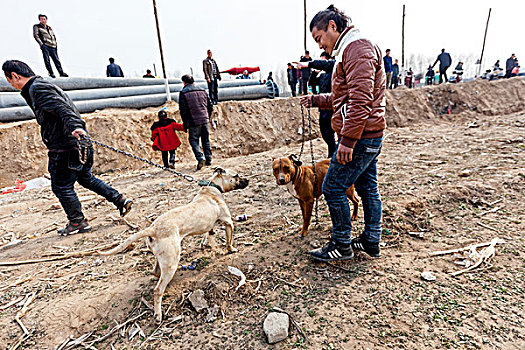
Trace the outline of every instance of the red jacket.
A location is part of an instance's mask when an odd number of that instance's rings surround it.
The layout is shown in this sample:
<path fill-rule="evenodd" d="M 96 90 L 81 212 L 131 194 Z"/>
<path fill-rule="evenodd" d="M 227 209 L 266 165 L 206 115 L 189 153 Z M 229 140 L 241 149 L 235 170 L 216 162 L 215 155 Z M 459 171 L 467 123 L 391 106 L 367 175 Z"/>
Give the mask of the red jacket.
<path fill-rule="evenodd" d="M 177 148 L 182 144 L 176 132 L 174 131 L 178 130 L 183 131 L 184 129 L 183 125 L 175 122 L 173 122 L 167 125 L 155 128 L 152 132 L 151 137 L 153 143 L 152 147 L 154 150 L 167 151 L 175 150 Z"/>

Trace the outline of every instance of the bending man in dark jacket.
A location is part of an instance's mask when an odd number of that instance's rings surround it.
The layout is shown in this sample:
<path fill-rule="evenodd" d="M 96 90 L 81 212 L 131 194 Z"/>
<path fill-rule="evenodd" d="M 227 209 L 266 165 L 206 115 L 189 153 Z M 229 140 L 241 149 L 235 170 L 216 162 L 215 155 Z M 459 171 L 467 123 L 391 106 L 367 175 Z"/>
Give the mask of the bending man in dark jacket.
<path fill-rule="evenodd" d="M 119 209 L 121 216 L 127 215 L 132 206 L 132 201 L 126 198 L 106 183 L 92 175 L 91 168 L 93 164 L 93 149 L 91 145 L 81 146 L 78 140 L 87 135 L 86 127 L 71 99 L 57 86 L 35 75 L 28 65 L 20 61 L 12 60 L 4 62 L 2 69 L 8 81 L 14 88 L 19 89 L 26 102 L 33 111 L 40 126 L 42 140 L 49 150 L 49 157 L 48 170 L 50 174 L 52 190 L 59 200 L 65 212 L 69 221 L 65 228 L 58 230 L 58 234 L 65 235 L 86 232 L 91 229 L 81 210 L 81 204 L 74 190 L 74 185 L 76 181 L 82 186 L 104 197 Z M 82 161 L 80 154 L 85 156 Z"/>
<path fill-rule="evenodd" d="M 440 54 L 432 66 L 432 68 L 435 66 L 438 61 L 440 62 L 439 69 L 440 74 L 439 79 L 439 84 L 443 83 L 443 75 L 445 79 L 444 81 L 448 83 L 448 78 L 446 72 L 449 67 L 450 67 L 451 63 L 451 57 L 449 53 L 445 52 L 445 49 L 442 49 Z"/>
<path fill-rule="evenodd" d="M 184 129 L 189 131 L 188 139 L 194 154 L 198 162 L 196 170 L 200 170 L 204 165 L 211 166 L 212 158 L 211 146 L 209 139 L 209 130 L 208 126 L 210 117 L 213 109 L 210 99 L 205 90 L 194 85 L 194 78 L 190 75 L 184 75 L 182 79 L 184 86 L 179 96 L 179 107 L 181 116 L 183 121 Z M 202 142 L 202 151 L 199 143 L 199 138 Z"/>
<path fill-rule="evenodd" d="M 306 66 L 310 68 L 324 71 L 319 77 L 320 94 L 331 92 L 331 85 L 332 73 L 335 62 L 327 52 L 323 52 L 320 56 L 324 59 L 311 61 L 307 63 L 298 63 L 299 68 Z M 331 125 L 331 121 L 333 114 L 333 109 L 331 108 L 325 109 L 319 108 L 319 124 L 322 137 L 328 147 L 328 158 L 332 157 L 336 148 L 336 144 L 333 130 Z"/>

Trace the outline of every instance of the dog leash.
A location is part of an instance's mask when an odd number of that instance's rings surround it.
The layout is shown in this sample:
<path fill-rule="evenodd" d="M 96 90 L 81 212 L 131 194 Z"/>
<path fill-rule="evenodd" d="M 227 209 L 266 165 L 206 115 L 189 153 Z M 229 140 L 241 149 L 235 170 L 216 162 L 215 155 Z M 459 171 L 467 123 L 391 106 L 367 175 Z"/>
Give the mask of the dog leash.
<path fill-rule="evenodd" d="M 308 122 L 310 144 L 311 158 L 313 168 L 314 178 L 314 192 L 316 191 L 317 191 L 318 185 L 318 177 L 316 172 L 314 152 L 313 146 L 312 129 L 312 122 L 311 117 L 310 108 L 307 108 L 307 112 Z M 316 228 L 319 228 L 318 207 L 318 200 L 319 196 L 315 198 L 315 223 Z M 303 144 L 304 146 L 304 131 L 303 133 Z M 304 116 L 303 118 L 303 124 L 304 122 Z M 314 197 L 315 197 L 315 193 L 314 193 Z M 302 146 L 301 151 L 302 153 L 302 150 Z"/>
<path fill-rule="evenodd" d="M 184 174 L 175 170 L 153 162 L 147 159 L 137 156 L 133 154 L 116 148 L 105 144 L 99 141 L 92 139 L 89 135 L 85 135 L 81 137 L 79 144 L 80 145 L 79 149 L 80 161 L 84 164 L 87 159 L 87 149 L 93 145 L 91 144 L 95 144 L 108 149 L 114 152 L 118 153 L 161 169 L 169 172 L 189 182 L 196 182 L 191 175 Z"/>

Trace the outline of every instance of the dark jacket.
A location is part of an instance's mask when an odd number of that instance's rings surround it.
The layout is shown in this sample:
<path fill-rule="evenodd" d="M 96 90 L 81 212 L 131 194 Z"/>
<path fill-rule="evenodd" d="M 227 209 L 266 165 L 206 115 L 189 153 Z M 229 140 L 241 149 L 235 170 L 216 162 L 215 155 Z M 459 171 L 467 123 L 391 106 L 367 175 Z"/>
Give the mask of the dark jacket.
<path fill-rule="evenodd" d="M 56 48 L 57 44 L 56 37 L 51 27 L 48 25 L 45 27 L 40 23 L 33 25 L 33 35 L 38 44 L 42 49 L 42 44 L 52 48 Z"/>
<path fill-rule="evenodd" d="M 332 73 L 335 62 L 335 60 L 316 60 L 309 62 L 309 67 L 315 69 L 325 71 L 319 75 L 319 85 L 320 93 L 331 93 L 331 83 Z"/>
<path fill-rule="evenodd" d="M 106 70 L 107 77 L 124 77 L 123 71 L 122 70 L 120 66 L 114 63 L 110 63 L 107 67 L 107 72 Z"/>
<path fill-rule="evenodd" d="M 514 59 L 511 57 L 509 57 L 506 62 L 506 70 L 508 71 L 510 71 L 515 67 L 516 63 L 515 65 L 515 59 Z"/>
<path fill-rule="evenodd" d="M 434 67 L 437 62 L 439 61 L 440 63 L 439 68 L 440 66 L 440 71 L 445 68 L 449 67 L 451 64 L 451 56 L 446 52 L 442 52 L 437 58 L 432 67 Z"/>
<path fill-rule="evenodd" d="M 297 69 L 294 67 L 287 69 L 287 74 L 288 84 L 290 85 L 297 84 Z"/>
<path fill-rule="evenodd" d="M 398 76 L 399 74 L 399 65 L 397 64 L 393 64 L 392 67 L 393 76 Z"/>
<path fill-rule="evenodd" d="M 392 62 L 392 57 L 388 56 L 384 56 L 383 58 L 385 71 L 387 73 L 391 73 L 393 71 Z"/>
<path fill-rule="evenodd" d="M 309 68 L 301 68 L 301 79 L 304 80 L 309 80 L 311 73 L 311 68 L 307 67 Z M 300 60 L 300 62 L 308 62 L 312 61 L 312 58 L 310 57 L 306 58 L 305 56 L 302 56 Z"/>
<path fill-rule="evenodd" d="M 203 62 L 203 70 L 205 77 L 205 79 L 209 79 L 212 80 L 216 78 L 221 81 L 221 77 L 219 69 L 217 64 L 215 60 L 207 57 Z M 213 69 L 213 64 L 215 64 L 216 72 L 214 76 Z"/>
<path fill-rule="evenodd" d="M 190 127 L 197 126 L 209 123 L 209 118 L 213 110 L 211 102 L 205 90 L 196 86 L 193 84 L 189 84 L 182 89 L 179 96 L 179 107 L 181 116 L 183 121 L 184 129 L 188 129 Z"/>
<path fill-rule="evenodd" d="M 81 118 L 79 113 L 72 101 L 64 92 L 64 91 L 54 84 L 45 80 L 39 76 L 35 76 L 28 81 L 21 91 L 21 94 L 35 114 L 37 122 L 41 127 L 41 136 L 44 143 L 50 151 L 60 151 L 78 148 L 78 140 L 71 134 L 74 130 L 80 128 L 87 131 L 85 123 Z"/>

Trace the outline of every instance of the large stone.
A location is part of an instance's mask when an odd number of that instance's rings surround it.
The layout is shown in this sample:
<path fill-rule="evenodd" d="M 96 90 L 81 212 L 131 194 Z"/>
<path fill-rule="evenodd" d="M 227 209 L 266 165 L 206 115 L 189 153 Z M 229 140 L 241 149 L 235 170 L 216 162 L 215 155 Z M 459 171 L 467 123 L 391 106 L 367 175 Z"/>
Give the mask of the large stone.
<path fill-rule="evenodd" d="M 278 312 L 270 312 L 264 321 L 263 328 L 265 333 L 267 337 L 269 344 L 273 344 L 283 340 L 288 337 L 289 322 L 289 317 L 287 314 Z"/>
<path fill-rule="evenodd" d="M 205 298 L 204 297 L 204 293 L 201 289 L 197 289 L 190 295 L 188 299 L 197 312 L 199 312 L 203 310 L 208 308 L 208 304 Z"/>

